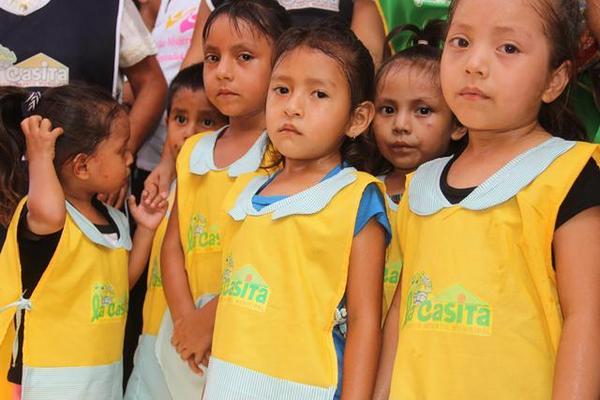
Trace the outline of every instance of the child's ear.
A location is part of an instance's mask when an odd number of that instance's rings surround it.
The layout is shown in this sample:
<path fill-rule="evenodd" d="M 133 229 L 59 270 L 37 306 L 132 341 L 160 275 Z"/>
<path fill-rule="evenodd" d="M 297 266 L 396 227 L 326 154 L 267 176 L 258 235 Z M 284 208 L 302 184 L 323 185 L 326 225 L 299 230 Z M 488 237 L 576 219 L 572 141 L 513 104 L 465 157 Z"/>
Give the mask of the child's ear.
<path fill-rule="evenodd" d="M 571 74 L 571 71 L 573 67 L 571 61 L 565 61 L 555 70 L 552 73 L 545 90 L 542 94 L 542 101 L 545 103 L 550 103 L 557 99 L 562 93 L 569 82 Z"/>
<path fill-rule="evenodd" d="M 462 139 L 467 133 L 467 128 L 463 126 L 456 126 L 453 131 L 452 131 L 450 136 L 452 141 L 458 141 Z"/>
<path fill-rule="evenodd" d="M 77 178 L 83 180 L 89 180 L 91 173 L 90 175 L 89 165 L 90 157 L 83 153 L 79 153 L 69 162 L 72 174 Z"/>
<path fill-rule="evenodd" d="M 375 108 L 373 103 L 369 101 L 366 101 L 359 104 L 354 110 L 351 118 L 350 125 L 345 134 L 351 138 L 355 138 L 367 130 L 373 119 L 375 112 Z"/>

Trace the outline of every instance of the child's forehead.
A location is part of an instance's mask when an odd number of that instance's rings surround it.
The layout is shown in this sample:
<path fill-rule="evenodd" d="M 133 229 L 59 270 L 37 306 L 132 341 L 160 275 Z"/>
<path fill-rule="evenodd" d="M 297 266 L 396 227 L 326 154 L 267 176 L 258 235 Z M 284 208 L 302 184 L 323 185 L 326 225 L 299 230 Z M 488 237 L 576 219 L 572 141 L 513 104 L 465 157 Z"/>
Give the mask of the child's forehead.
<path fill-rule="evenodd" d="M 548 12 L 548 3 L 554 0 L 460 0 L 452 19 L 450 29 L 455 28 L 468 29 L 472 28 L 483 27 L 490 31 L 496 31 L 501 33 L 508 32 L 519 32 L 544 31 L 545 19 L 544 14 Z"/>
<path fill-rule="evenodd" d="M 382 75 L 377 84 L 377 92 L 378 94 L 384 91 L 395 91 L 399 86 L 408 87 L 413 90 L 432 92 L 437 92 L 441 93 L 439 74 L 439 69 L 420 63 L 400 62 L 390 66 Z"/>
<path fill-rule="evenodd" d="M 207 31 L 206 42 L 210 42 L 210 44 L 214 46 L 222 43 L 214 41 L 216 39 L 222 39 L 222 35 L 226 35 L 229 40 L 235 39 L 233 40 L 241 41 L 248 45 L 256 44 L 257 40 L 263 39 L 268 40 L 260 29 L 244 19 L 231 16 L 227 14 L 222 14 L 215 19 Z M 216 37 L 213 33 L 217 33 Z"/>
<path fill-rule="evenodd" d="M 291 69 L 300 69 L 304 74 L 318 76 L 328 75 L 346 81 L 346 73 L 341 61 L 319 49 L 305 45 L 301 45 L 288 50 L 281 54 L 277 60 L 273 69 L 273 76 L 276 77 L 281 73 Z M 318 66 L 318 68 L 305 68 L 313 65 Z"/>
<path fill-rule="evenodd" d="M 187 87 L 182 87 L 177 89 L 172 98 L 171 105 L 171 110 L 176 108 L 181 109 L 194 109 L 200 107 L 205 106 L 208 101 L 204 88 L 199 88 L 195 89 Z"/>

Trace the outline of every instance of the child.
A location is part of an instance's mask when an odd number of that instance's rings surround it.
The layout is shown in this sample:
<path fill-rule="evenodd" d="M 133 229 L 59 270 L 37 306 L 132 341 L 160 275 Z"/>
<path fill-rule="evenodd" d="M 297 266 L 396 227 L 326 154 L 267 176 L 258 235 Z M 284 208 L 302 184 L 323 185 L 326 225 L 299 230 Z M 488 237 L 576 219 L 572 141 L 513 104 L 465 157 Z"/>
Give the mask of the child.
<path fill-rule="evenodd" d="M 371 398 L 379 349 L 383 267 L 386 242 L 385 232 L 389 230 L 380 183 L 373 177 L 350 166 L 364 163 L 362 132 L 368 128 L 373 116 L 373 63 L 368 51 L 350 30 L 314 26 L 309 28 L 292 28 L 278 42 L 267 104 L 267 131 L 274 147 L 281 155 L 276 163 L 280 168 L 274 175 L 240 178 L 226 199 L 228 215 L 223 244 L 224 269 L 205 395 L 205 399 L 298 399 Z M 347 342 L 344 326 L 347 314 Z"/>
<path fill-rule="evenodd" d="M 204 79 L 206 95 L 221 113 L 229 117 L 230 125 L 217 131 L 195 136 L 186 141 L 177 159 L 177 191 L 175 204 L 169 220 L 162 251 L 161 262 L 164 289 L 174 326 L 172 342 L 183 359 L 188 360 L 191 369 L 198 372 L 203 356 L 207 341 L 211 337 L 216 302 L 209 302 L 220 289 L 221 263 L 221 227 L 219 219 L 224 197 L 238 175 L 259 169 L 267 142 L 264 111 L 271 69 L 271 59 L 274 42 L 289 25 L 289 18 L 282 6 L 268 0 L 233 0 L 210 15 L 204 27 Z"/>
<path fill-rule="evenodd" d="M 143 329 L 139 341 L 133 372 L 129 380 L 125 399 L 152 398 L 168 400 L 173 397 L 168 388 L 162 371 L 155 354 L 155 347 L 156 339 L 167 305 L 163 290 L 160 269 L 160 250 L 166 229 L 168 218 L 164 218 L 160 225 L 154 238 L 147 281 L 147 288 L 143 311 Z M 227 120 L 213 105 L 208 102 L 204 89 L 202 64 L 195 64 L 180 71 L 171 82 L 167 100 L 165 124 L 168 130 L 165 145 L 170 146 L 172 154 L 177 154 L 187 138 L 198 132 L 217 129 L 225 125 Z M 169 200 L 170 206 L 175 193 L 175 188 L 173 185 Z"/>
<path fill-rule="evenodd" d="M 412 25 L 399 26 L 388 35 L 389 42 L 397 36 L 408 32 L 413 35 L 413 45 L 386 60 L 376 75 L 375 115 L 372 125 L 372 132 L 381 156 L 375 171 L 386 184 L 388 213 L 394 234 L 388 251 L 384 279 L 384 316 L 389 307 L 401 273 L 402 261 L 400 254 L 400 248 L 395 231 L 398 203 L 404 190 L 406 175 L 424 163 L 447 153 L 452 140 L 458 140 L 462 134 L 457 128 L 455 119 L 442 95 L 439 79 L 439 66 L 441 34 L 441 21 L 431 21 L 423 31 Z"/>
<path fill-rule="evenodd" d="M 133 198 L 127 202 L 138 227 L 132 244 L 126 217 L 117 210 L 104 205 L 94 198 L 97 193 L 111 192 L 121 187 L 128 177 L 132 156 L 126 146 L 129 138 L 129 120 L 125 112 L 107 93 L 90 86 L 71 85 L 49 89 L 42 95 L 11 87 L 2 88 L 2 130 L 0 138 L 6 146 L 14 149 L 12 165 L 18 168 L 21 157 L 26 154 L 28 165 L 28 194 L 16 207 L 0 257 L 0 328 L 1 347 L 12 346 L 12 363 L 7 377 L 15 386 L 15 398 L 19 398 L 21 389 L 23 399 L 122 399 L 121 385 L 123 336 L 129 288 L 137 279 L 145 266 L 154 232 L 166 210 L 165 199 L 159 199 L 155 208 L 146 204 L 137 207 Z M 10 185 L 3 194 L 24 184 L 12 178 L 24 179 L 24 174 L 4 169 L 2 181 Z M 16 197 L 3 197 L 4 204 L 15 204 Z M 12 344 L 4 338 L 13 336 L 15 331 L 17 336 Z M 3 358 L 2 364 L 11 362 Z"/>
<path fill-rule="evenodd" d="M 577 50 L 577 1 L 460 0 L 453 3 L 441 67 L 442 90 L 450 108 L 468 131 L 468 144 L 462 153 L 423 164 L 409 180 L 407 193 L 400 202 L 398 231 L 404 259 L 404 270 L 386 322 L 381 375 L 389 377 L 393 363 L 390 399 L 500 398 L 505 399 L 600 398 L 600 348 L 596 343 L 600 332 L 600 240 L 597 233 L 600 229 L 600 153 L 595 145 L 573 141 L 583 134 L 567 117 L 563 102 L 573 65 L 572 56 Z"/>

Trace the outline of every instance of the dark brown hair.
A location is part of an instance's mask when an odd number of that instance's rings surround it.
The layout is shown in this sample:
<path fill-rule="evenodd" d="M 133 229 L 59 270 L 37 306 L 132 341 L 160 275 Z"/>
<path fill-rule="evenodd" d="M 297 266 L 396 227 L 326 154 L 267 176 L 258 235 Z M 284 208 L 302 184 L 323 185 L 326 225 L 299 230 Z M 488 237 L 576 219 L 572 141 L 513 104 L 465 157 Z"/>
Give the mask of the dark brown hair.
<path fill-rule="evenodd" d="M 228 0 L 211 12 L 204 26 L 202 34 L 203 40 L 206 41 L 212 27 L 217 19 L 223 15 L 227 16 L 237 31 L 240 31 L 240 22 L 242 21 L 248 24 L 255 32 L 263 35 L 274 43 L 283 33 L 287 29 L 291 26 L 291 21 L 288 12 L 277 1 L 271 0 Z"/>
<path fill-rule="evenodd" d="M 20 127 L 20 122 L 30 114 L 39 115 L 50 120 L 54 127 L 63 127 L 64 133 L 56 140 L 54 164 L 57 170 L 64 164 L 80 153 L 92 154 L 100 142 L 109 136 L 112 123 L 118 115 L 126 111 L 103 89 L 85 84 L 75 83 L 69 85 L 46 89 L 34 110 L 27 112 L 23 106 L 30 93 L 27 89 L 16 87 L 0 87 L 0 224 L 5 225 L 9 222 L 16 205 L 25 192 L 27 184 L 27 167 L 23 159 L 25 152 L 25 139 Z"/>
<path fill-rule="evenodd" d="M 585 129 L 572 109 L 569 102 L 572 83 L 576 75 L 575 65 L 576 55 L 579 49 L 579 31 L 582 17 L 579 8 L 578 0 L 528 0 L 543 21 L 544 29 L 551 48 L 548 68 L 554 70 L 566 62 L 570 62 L 570 82 L 561 95 L 551 103 L 543 103 L 537 118 L 544 129 L 554 136 L 570 140 L 588 140 Z M 449 11 L 448 28 L 451 24 L 460 0 L 452 0 Z"/>

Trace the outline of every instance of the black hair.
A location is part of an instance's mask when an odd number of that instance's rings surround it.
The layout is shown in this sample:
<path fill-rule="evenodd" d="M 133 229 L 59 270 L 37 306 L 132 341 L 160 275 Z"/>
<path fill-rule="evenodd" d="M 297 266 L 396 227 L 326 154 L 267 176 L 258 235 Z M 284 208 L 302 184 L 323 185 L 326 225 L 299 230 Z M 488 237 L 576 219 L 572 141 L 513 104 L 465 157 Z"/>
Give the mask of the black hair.
<path fill-rule="evenodd" d="M 178 73 L 170 83 L 167 95 L 166 108 L 166 114 L 169 115 L 171 110 L 173 98 L 178 91 L 182 89 L 189 89 L 193 91 L 204 90 L 203 69 L 203 63 L 198 63 L 189 66 L 179 71 Z"/>
<path fill-rule="evenodd" d="M 123 107 L 107 92 L 102 88 L 80 83 L 73 83 L 68 85 L 48 89 L 44 91 L 35 109 L 30 112 L 26 111 L 23 105 L 31 93 L 27 89 L 16 87 L 0 87 L 0 224 L 7 224 L 21 196 L 25 193 L 27 184 L 27 168 L 22 159 L 25 153 L 25 139 L 20 127 L 20 122 L 31 114 L 39 115 L 50 120 L 54 127 L 61 127 L 65 132 L 56 140 L 54 165 L 57 170 L 64 164 L 80 153 L 92 154 L 100 143 L 109 136 L 113 121 L 120 115 L 126 115 Z"/>
<path fill-rule="evenodd" d="M 274 0 L 228 0 L 211 12 L 205 23 L 202 34 L 203 41 L 205 42 L 213 25 L 218 18 L 223 15 L 227 16 L 239 33 L 241 21 L 246 22 L 254 31 L 263 35 L 273 43 L 291 26 L 291 20 L 287 10 Z"/>
<path fill-rule="evenodd" d="M 364 102 L 373 100 L 374 92 L 374 63 L 368 50 L 350 29 L 340 24 L 336 18 L 328 21 L 303 27 L 291 28 L 280 38 L 276 44 L 273 56 L 273 65 L 275 66 L 289 53 L 298 48 L 303 47 L 319 51 L 332 59 L 339 65 L 347 79 L 351 101 L 351 112 L 359 105 Z M 342 160 L 360 170 L 368 170 L 368 155 L 365 135 L 362 134 L 353 139 L 345 137 L 340 149 Z M 270 149 L 275 166 L 284 162 L 283 157 Z"/>
<path fill-rule="evenodd" d="M 430 72 L 434 82 L 439 82 L 439 68 L 441 56 L 441 46 L 443 42 L 443 37 L 446 27 L 445 21 L 439 20 L 432 20 L 422 29 L 410 24 L 401 25 L 393 29 L 386 37 L 386 43 L 390 43 L 399 35 L 407 32 L 412 34 L 410 41 L 410 46 L 390 57 L 386 58 L 376 74 L 375 83 L 376 87 L 391 70 L 400 66 L 414 66 L 426 72 Z"/>
<path fill-rule="evenodd" d="M 415 68 L 429 75 L 432 82 L 440 86 L 440 76 L 439 71 L 441 56 L 441 48 L 446 30 L 446 22 L 441 20 L 431 20 L 423 29 L 411 24 L 401 25 L 395 28 L 387 35 L 385 49 L 396 37 L 406 33 L 412 34 L 409 40 L 409 47 L 391 56 L 389 54 L 377 72 L 375 79 L 375 88 L 379 87 L 390 72 L 404 67 Z M 377 175 L 388 174 L 394 170 L 394 166 L 382 156 L 375 144 L 373 128 L 371 127 L 368 135 L 372 153 L 371 162 L 371 172 Z M 465 145 L 464 141 L 451 141 L 446 155 L 452 154 Z M 459 122 L 453 114 L 454 123 L 459 126 Z"/>
<path fill-rule="evenodd" d="M 551 48 L 550 53 L 549 68 L 554 70 L 567 61 L 570 65 L 570 82 L 560 96 L 551 103 L 542 103 L 538 116 L 538 120 L 542 127 L 552 135 L 570 140 L 589 140 L 582 124 L 574 112 L 570 104 L 570 94 L 573 81 L 576 75 L 576 56 L 579 49 L 579 36 L 582 17 L 578 0 L 528 0 L 543 21 L 544 30 Z M 449 11 L 448 28 L 451 24 L 460 0 L 452 0 Z"/>

